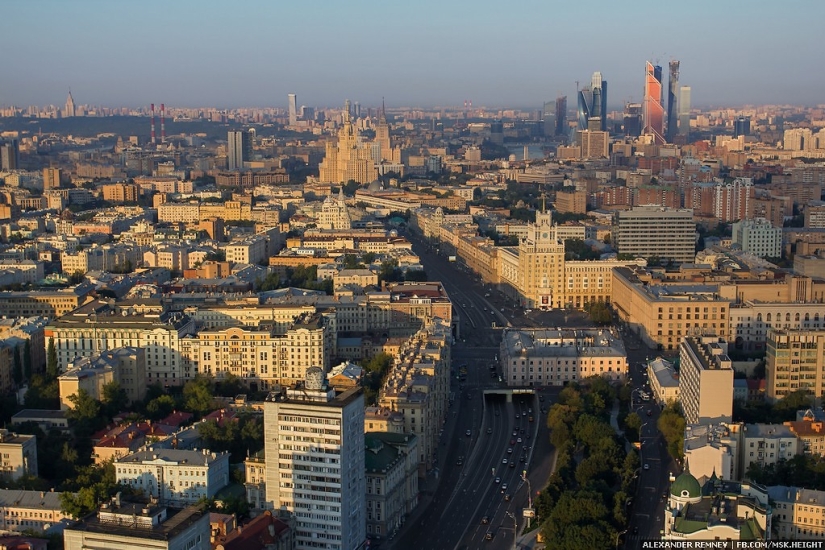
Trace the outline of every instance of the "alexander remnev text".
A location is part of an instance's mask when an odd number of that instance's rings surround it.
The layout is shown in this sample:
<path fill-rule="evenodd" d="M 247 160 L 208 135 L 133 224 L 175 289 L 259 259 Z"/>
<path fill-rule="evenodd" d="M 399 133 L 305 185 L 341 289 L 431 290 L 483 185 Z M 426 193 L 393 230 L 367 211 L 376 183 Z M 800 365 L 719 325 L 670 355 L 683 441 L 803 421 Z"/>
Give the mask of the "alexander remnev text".
<path fill-rule="evenodd" d="M 820 549 L 825 550 L 825 541 L 727 541 L 713 540 L 703 541 L 699 540 L 685 541 L 658 541 L 642 541 L 641 549 L 648 550 L 742 550 L 779 550 Z"/>

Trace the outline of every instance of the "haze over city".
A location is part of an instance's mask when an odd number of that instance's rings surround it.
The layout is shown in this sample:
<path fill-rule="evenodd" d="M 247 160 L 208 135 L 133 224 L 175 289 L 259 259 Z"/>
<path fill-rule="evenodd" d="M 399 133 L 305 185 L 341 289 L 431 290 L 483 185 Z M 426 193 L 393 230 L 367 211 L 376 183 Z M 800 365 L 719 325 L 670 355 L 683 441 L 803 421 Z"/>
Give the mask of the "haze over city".
<path fill-rule="evenodd" d="M 526 1 L 513 3 L 420 1 L 412 4 L 360 0 L 346 3 L 253 1 L 233 4 L 211 1 L 113 3 L 91 0 L 6 3 L 0 23 L 0 45 L 6 53 L 0 61 L 0 105 L 62 104 L 69 88 L 81 103 L 115 106 L 141 106 L 157 100 L 170 105 L 214 105 L 222 108 L 284 105 L 287 93 L 297 93 L 304 105 L 337 105 L 346 97 L 376 105 L 386 96 L 388 105 L 457 105 L 468 99 L 478 106 L 536 107 L 560 94 L 573 96 L 577 82 L 587 83 L 593 71 L 601 71 L 611 86 L 610 109 L 641 98 L 646 59 L 666 66 L 670 59 L 681 60 L 681 82 L 692 87 L 694 106 L 761 104 L 816 104 L 825 79 L 819 67 L 818 26 L 825 16 L 825 3 L 801 2 L 786 7 L 767 2 L 618 3 L 614 2 L 561 3 Z"/>

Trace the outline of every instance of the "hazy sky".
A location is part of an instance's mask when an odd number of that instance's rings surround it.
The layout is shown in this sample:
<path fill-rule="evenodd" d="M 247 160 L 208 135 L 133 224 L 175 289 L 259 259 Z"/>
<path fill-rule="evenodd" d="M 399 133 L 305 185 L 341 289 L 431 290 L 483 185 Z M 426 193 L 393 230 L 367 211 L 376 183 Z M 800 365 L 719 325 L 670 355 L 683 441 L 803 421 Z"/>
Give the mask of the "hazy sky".
<path fill-rule="evenodd" d="M 825 20 L 825 1 L 795 0 L 784 2 L 721 0 L 659 0 L 655 1 L 449 0 L 166 0 L 3 0 L 0 21 L 0 105 L 63 104 L 69 87 L 77 104 L 138 106 L 164 102 L 167 106 L 286 107 L 286 93 L 297 93 L 299 105 L 320 106 L 340 105 L 346 97 L 365 106 L 378 105 L 383 95 L 389 106 L 459 105 L 467 98 L 476 106 L 537 107 L 563 93 L 572 107 L 576 80 L 586 84 L 595 70 L 608 81 L 608 105 L 612 108 L 641 97 L 645 59 L 657 60 L 664 68 L 672 58 L 681 60 L 681 84 L 692 86 L 693 106 L 774 103 L 805 104 L 825 103 L 825 62 L 822 57 L 822 25 Z"/>

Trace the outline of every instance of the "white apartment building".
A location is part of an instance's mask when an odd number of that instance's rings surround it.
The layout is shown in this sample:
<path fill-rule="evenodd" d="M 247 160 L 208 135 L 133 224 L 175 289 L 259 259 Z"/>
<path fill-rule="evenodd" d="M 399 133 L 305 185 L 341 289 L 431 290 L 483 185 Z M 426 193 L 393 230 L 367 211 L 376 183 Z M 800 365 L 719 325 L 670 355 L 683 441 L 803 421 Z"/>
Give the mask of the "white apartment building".
<path fill-rule="evenodd" d="M 288 511 L 296 516 L 294 536 L 297 550 L 313 550 L 317 548 L 332 550 L 354 550 L 362 547 L 366 539 L 365 501 L 366 497 L 364 441 L 364 403 L 362 389 L 358 388 L 339 393 L 327 386 L 321 368 L 309 369 L 305 382 L 292 388 L 283 387 L 269 394 L 264 404 L 264 425 L 266 506 L 271 509 Z"/>
<path fill-rule="evenodd" d="M 797 436 L 788 426 L 781 424 L 745 424 L 742 433 L 742 441 L 741 458 L 743 475 L 753 462 L 763 467 L 777 464 L 781 460 L 789 460 L 802 452 L 802 446 Z"/>
<path fill-rule="evenodd" d="M 681 363 L 679 385 L 682 406 L 687 424 L 706 424 L 724 422 L 731 422 L 733 407 L 733 375 L 732 362 L 727 353 L 727 342 L 716 337 L 684 337 L 679 347 Z"/>
<path fill-rule="evenodd" d="M 735 222 L 732 227 L 732 244 L 740 246 L 743 252 L 749 253 L 762 258 L 780 258 L 782 254 L 782 238 L 783 232 L 781 227 L 774 227 L 764 218 L 756 218 L 754 219 Z"/>
<path fill-rule="evenodd" d="M 204 498 L 212 498 L 220 490 L 229 484 L 229 453 L 213 453 L 205 449 L 201 451 L 151 447 L 115 460 L 116 481 L 156 498 L 163 504 L 178 506 L 193 504 Z"/>

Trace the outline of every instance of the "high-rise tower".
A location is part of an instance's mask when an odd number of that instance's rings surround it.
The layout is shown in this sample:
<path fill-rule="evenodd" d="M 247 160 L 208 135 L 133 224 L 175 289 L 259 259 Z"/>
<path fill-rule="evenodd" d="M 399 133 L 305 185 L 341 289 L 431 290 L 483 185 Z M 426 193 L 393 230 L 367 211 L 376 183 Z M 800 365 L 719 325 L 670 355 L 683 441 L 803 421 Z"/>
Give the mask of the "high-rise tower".
<path fill-rule="evenodd" d="M 297 121 L 297 98 L 296 94 L 288 94 L 288 107 L 289 125 L 292 126 L 296 125 Z"/>
<path fill-rule="evenodd" d="M 598 117 L 599 119 L 598 130 L 606 131 L 607 125 L 606 113 L 607 115 L 606 103 L 607 81 L 603 79 L 600 72 L 594 72 L 591 78 L 591 82 L 590 86 L 579 90 L 577 94 L 577 117 L 579 130 L 586 130 L 592 126 L 588 120 Z"/>
<path fill-rule="evenodd" d="M 249 133 L 245 131 L 228 131 L 228 145 L 227 150 L 228 170 L 243 170 L 244 166 L 244 162 L 249 161 L 251 157 L 251 143 Z"/>
<path fill-rule="evenodd" d="M 567 134 L 567 96 L 560 96 L 556 98 L 555 113 L 556 121 L 555 136 L 562 136 Z"/>
<path fill-rule="evenodd" d="M 669 82 L 668 91 L 667 114 L 667 131 L 666 138 L 668 142 L 672 142 L 677 133 L 678 125 L 678 104 L 679 82 L 679 71 L 680 63 L 677 59 L 669 62 Z"/>
<path fill-rule="evenodd" d="M 646 71 L 643 98 L 643 113 L 644 123 L 643 134 L 652 135 L 655 143 L 662 144 L 665 142 L 664 133 L 664 111 L 662 103 L 662 68 L 659 66 L 654 66 L 650 62 L 646 62 Z"/>
<path fill-rule="evenodd" d="M 65 105 L 63 116 L 63 118 L 72 117 L 76 116 L 76 109 L 74 101 L 70 90 L 69 90 L 67 99 Z"/>
<path fill-rule="evenodd" d="M 691 87 L 687 86 L 682 86 L 679 91 L 679 101 L 678 105 L 679 121 L 679 134 L 681 135 L 688 136 L 690 132 L 690 121 L 691 99 Z"/>

